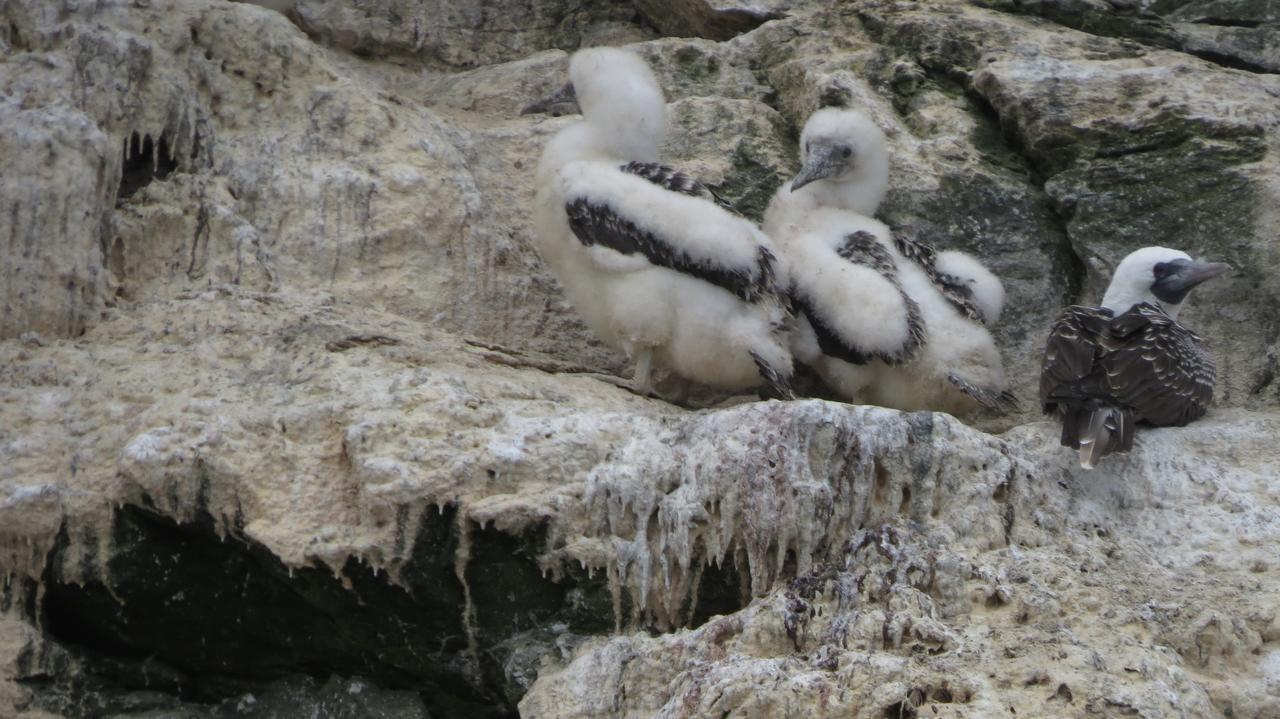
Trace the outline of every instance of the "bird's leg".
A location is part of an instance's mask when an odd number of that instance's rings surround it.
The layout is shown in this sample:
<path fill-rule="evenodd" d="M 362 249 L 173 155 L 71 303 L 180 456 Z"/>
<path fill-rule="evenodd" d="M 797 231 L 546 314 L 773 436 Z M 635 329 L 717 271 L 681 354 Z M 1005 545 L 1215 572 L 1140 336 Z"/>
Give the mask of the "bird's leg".
<path fill-rule="evenodd" d="M 629 391 L 633 391 L 633 384 L 632 380 L 605 373 L 597 372 L 586 372 L 577 374 L 575 376 L 591 378 Z"/>
<path fill-rule="evenodd" d="M 651 380 L 652 370 L 652 349 L 643 349 L 635 352 L 636 361 L 632 377 L 628 380 L 616 376 L 599 373 L 590 373 L 585 375 L 629 391 L 639 395 L 659 399 L 665 399 L 653 388 Z"/>
<path fill-rule="evenodd" d="M 688 406 L 691 392 L 691 382 L 683 378 L 675 378 L 673 381 L 674 389 L 668 400 L 672 403 L 684 407 Z"/>
<path fill-rule="evenodd" d="M 657 397 L 651 384 L 652 362 L 652 350 L 646 348 L 638 352 L 632 380 L 631 391 L 644 396 Z"/>

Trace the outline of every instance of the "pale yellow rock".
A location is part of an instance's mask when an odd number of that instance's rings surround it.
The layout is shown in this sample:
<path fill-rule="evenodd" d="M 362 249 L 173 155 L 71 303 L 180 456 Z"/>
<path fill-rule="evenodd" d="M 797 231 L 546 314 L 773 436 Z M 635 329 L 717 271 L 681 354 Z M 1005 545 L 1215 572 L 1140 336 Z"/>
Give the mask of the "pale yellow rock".
<path fill-rule="evenodd" d="M 366 16 L 339 2 L 12 0 L 0 5 L 0 588 L 0 603 L 34 594 L 61 529 L 70 537 L 55 573 L 69 581 L 107 579 L 115 509 L 145 502 L 178 521 L 209 512 L 220 531 L 257 543 L 291 568 L 319 565 L 338 574 L 352 556 L 395 577 L 412 551 L 413 525 L 446 506 L 458 509 L 460 533 L 544 531 L 544 543 L 524 548 L 551 579 L 582 569 L 613 582 L 612 635 L 529 646 L 505 671 L 527 716 L 1012 716 L 1280 716 L 1278 454 L 1275 374 L 1280 93 L 1275 75 L 1238 70 L 1170 48 L 1073 29 L 994 2 L 698 3 L 693 13 L 750 8 L 788 14 L 728 41 L 655 37 L 629 4 L 541 2 L 480 14 L 477 4 L 383 0 Z M 621 39 L 648 60 L 665 87 L 673 131 L 664 155 L 752 213 L 795 168 L 795 129 L 821 104 L 856 105 L 887 130 L 894 178 L 881 216 L 901 230 L 982 256 L 1005 280 L 1009 309 L 997 332 L 1024 410 L 1004 420 L 965 418 L 1005 433 L 990 435 L 951 417 L 809 401 L 781 404 L 738 399 L 701 411 L 633 396 L 583 374 L 623 370 L 623 359 L 590 336 L 531 246 L 532 172 L 545 141 L 572 119 L 517 115 L 523 105 L 562 84 L 573 46 Z M 1221 366 L 1217 408 L 1185 429 L 1141 430 L 1135 451 L 1084 473 L 1035 408 L 1036 365 L 1049 319 L 1067 302 L 1096 300 L 1115 256 L 1157 242 L 1236 264 L 1240 273 L 1197 291 L 1183 317 L 1213 347 Z M 43 716 L 20 679 L 54 665 L 58 645 L 23 608 L 0 607 L 0 715 Z M 721 615 L 691 629 L 701 577 L 718 567 L 743 579 Z M 1115 19 L 1121 3 L 1035 3 L 1039 10 L 1072 6 Z M 475 606 L 461 608 L 474 654 Z"/>

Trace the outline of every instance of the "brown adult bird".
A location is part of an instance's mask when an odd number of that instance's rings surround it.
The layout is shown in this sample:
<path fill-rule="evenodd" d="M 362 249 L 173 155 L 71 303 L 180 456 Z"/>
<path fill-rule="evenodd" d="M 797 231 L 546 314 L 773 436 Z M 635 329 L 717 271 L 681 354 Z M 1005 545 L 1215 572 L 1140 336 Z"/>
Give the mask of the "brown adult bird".
<path fill-rule="evenodd" d="M 1079 451 L 1080 466 L 1090 470 L 1107 454 L 1131 450 L 1135 425 L 1141 421 L 1154 426 L 1182 426 L 1204 415 L 1212 399 L 1216 367 L 1201 338 L 1175 321 L 1183 302 L 1193 287 L 1230 269 L 1226 264 L 1193 261 L 1185 252 L 1161 247 L 1148 247 L 1133 252 L 1121 262 L 1099 307 L 1070 306 L 1057 319 L 1049 335 L 1042 366 L 1040 398 L 1044 412 L 1059 415 L 1062 421 L 1061 444 Z"/>

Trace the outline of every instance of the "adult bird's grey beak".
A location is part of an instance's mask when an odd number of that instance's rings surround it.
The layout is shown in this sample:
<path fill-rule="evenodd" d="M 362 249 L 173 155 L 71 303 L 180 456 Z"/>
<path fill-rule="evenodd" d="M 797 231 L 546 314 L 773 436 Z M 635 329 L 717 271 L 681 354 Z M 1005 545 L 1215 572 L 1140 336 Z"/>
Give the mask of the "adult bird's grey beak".
<path fill-rule="evenodd" d="M 1188 262 L 1183 260 L 1170 272 L 1152 285 L 1152 292 L 1163 301 L 1177 303 L 1182 301 L 1190 290 L 1202 283 L 1232 269 L 1229 264 L 1213 262 Z"/>
<path fill-rule="evenodd" d="M 570 81 L 549 95 L 528 105 L 521 110 L 521 115 L 540 113 L 546 113 L 557 117 L 562 115 L 580 112 L 577 101 L 575 88 Z"/>
<path fill-rule="evenodd" d="M 841 148 L 831 144 L 814 142 L 808 155 L 808 160 L 791 184 L 791 193 L 815 181 L 839 174 L 847 164 L 852 160 L 844 155 L 846 148 Z"/>

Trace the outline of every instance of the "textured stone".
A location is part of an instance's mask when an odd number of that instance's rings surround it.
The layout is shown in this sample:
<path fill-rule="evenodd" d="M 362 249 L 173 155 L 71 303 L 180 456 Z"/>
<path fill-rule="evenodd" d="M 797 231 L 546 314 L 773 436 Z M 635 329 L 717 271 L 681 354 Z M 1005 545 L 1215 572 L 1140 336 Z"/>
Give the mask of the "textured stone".
<path fill-rule="evenodd" d="M 1276 51 L 1280 36 L 1280 12 L 1270 0 L 1258 2 L 1197 2 L 1132 0 L 1105 2 L 1101 0 L 971 0 L 974 4 L 1010 12 L 1039 16 L 1086 33 L 1135 40 L 1152 46 L 1183 51 L 1221 65 L 1254 72 L 1280 73 L 1280 55 Z"/>
<path fill-rule="evenodd" d="M 459 0 L 373 0 L 356 5 L 338 0 L 296 0 L 293 10 L 302 28 L 325 42 L 343 50 L 371 56 L 413 56 L 451 66 L 468 67 L 517 59 L 533 52 L 553 48 L 575 49 L 586 39 L 626 42 L 644 39 L 646 34 L 634 21 L 636 11 L 625 4 L 596 0 L 571 5 L 554 0 L 515 0 L 499 3 L 488 2 L 481 4 Z M 625 26 L 628 30 L 619 34 L 617 26 Z"/>
<path fill-rule="evenodd" d="M 1274 397 L 1275 325 L 1255 299 L 1276 297 L 1274 244 L 1280 221 L 1271 209 L 1280 190 L 1274 145 L 1280 118 L 1280 81 L 1277 77 L 1230 70 L 1178 53 L 1149 48 L 1133 41 L 1098 37 L 987 10 L 957 6 L 949 13 L 899 10 L 890 3 L 871 3 L 861 18 L 887 45 L 902 47 L 921 65 L 952 77 L 987 104 L 1049 198 L 1076 260 L 1058 266 L 1058 272 L 1078 274 L 1067 286 L 1070 298 L 1097 302 L 1117 261 L 1135 248 L 1155 243 L 1178 247 L 1197 255 L 1234 262 L 1241 272 L 1198 293 L 1183 318 L 1223 349 L 1220 370 L 1221 399 L 1235 404 Z"/>
<path fill-rule="evenodd" d="M 708 414 L 687 413 L 571 374 L 573 369 L 464 343 L 407 320 L 317 298 L 227 289 L 153 305 L 98 325 L 79 343 L 6 347 L 3 402 L 6 452 L 0 509 L 7 572 L 48 581 L 41 610 L 53 637 L 105 651 L 141 647 L 176 678 L 151 689 L 175 691 L 212 673 L 272 677 L 292 663 L 396 683 L 405 675 L 434 687 L 449 670 L 477 686 L 462 699 L 484 698 L 485 679 L 470 677 L 503 668 L 518 686 L 522 646 L 544 655 L 573 634 L 641 623 L 669 629 L 699 614 L 697 595 L 717 592 L 708 563 L 736 566 L 748 595 L 767 591 L 777 577 L 840 554 L 833 538 L 883 516 L 961 513 L 974 542 L 995 546 L 1005 542 L 1002 513 L 991 505 L 1007 464 L 989 438 L 942 415 L 913 415 L 819 402 L 751 404 Z M 436 669 L 381 645 L 372 656 L 354 638 L 382 636 L 379 618 L 411 614 L 402 590 L 379 584 L 378 569 L 422 597 L 415 606 L 433 621 L 399 620 L 462 668 Z M 305 599 L 286 604 L 292 624 L 255 625 L 272 614 L 235 614 L 285 588 Z M 518 538 L 536 529 L 542 540 L 522 540 L 527 565 L 502 565 L 485 532 Z M 506 626 L 501 617 L 538 617 L 533 598 L 540 574 L 548 573 L 549 612 L 531 625 Z M 123 521 L 109 509 L 121 503 L 144 507 L 161 519 Z M 243 627 L 255 637 L 253 654 L 237 658 L 238 635 L 220 627 Z M 368 630 L 330 633 L 322 627 L 332 612 Z M 339 609 L 343 585 L 379 610 Z M 426 519 L 448 505 L 455 518 L 441 535 Z M 218 592 L 219 571 L 238 577 L 234 602 Z M 556 614 L 567 605 L 591 608 L 585 625 Z M 142 616 L 173 606 L 177 626 Z M 156 557 L 175 557 L 172 571 L 148 573 Z M 981 482 L 969 475 L 969 463 L 992 463 Z M 500 577 L 532 572 L 513 593 Z M 121 670 L 98 667 L 83 674 L 121 678 Z M 186 612 L 198 613 L 211 623 L 184 624 Z M 613 600 L 586 601 L 607 586 Z M 541 625 L 546 638 L 516 635 Z M 719 605 L 737 608 L 734 590 Z M 202 549 L 219 533 L 230 538 Z"/>
<path fill-rule="evenodd" d="M 783 16 L 782 11 L 793 4 L 787 0 L 772 0 L 748 2 L 737 0 L 637 0 L 636 7 L 644 17 L 664 34 L 686 37 L 697 37 L 715 40 L 726 40 L 755 28 L 765 21 Z"/>
<path fill-rule="evenodd" d="M 747 5 L 689 2 L 676 9 L 705 18 L 749 9 L 753 28 L 724 41 L 656 35 L 628 3 L 471 4 L 175 1 L 100 3 L 11 0 L 0 5 L 0 620 L 0 716 L 210 716 L 301 707 L 344 712 L 358 680 L 373 710 L 476 716 L 524 714 L 574 716 L 946 715 L 1275 717 L 1280 711 L 1280 590 L 1276 575 L 1276 332 L 1280 82 L 1271 67 L 1274 2 L 949 0 Z M 879 215 L 898 230 L 978 254 L 1004 278 L 1010 300 L 996 333 L 1024 410 L 1002 419 L 910 414 L 810 400 L 783 404 L 730 399 L 700 412 L 633 396 L 583 374 L 622 371 L 623 359 L 590 335 L 531 246 L 532 171 L 545 140 L 572 119 L 518 115 L 521 106 L 564 83 L 568 49 L 621 42 L 650 61 L 667 94 L 672 130 L 664 155 L 754 215 L 795 168 L 795 131 L 819 105 L 858 106 L 885 129 L 892 147 L 892 188 Z M 1034 408 L 1035 370 L 1048 322 L 1066 302 L 1097 300 L 1119 256 L 1156 242 L 1236 264 L 1238 273 L 1197 290 L 1182 317 L 1208 340 L 1221 365 L 1217 407 L 1187 429 L 1141 430 L 1135 451 L 1084 474 Z"/>
<path fill-rule="evenodd" d="M 169 137 L 178 172 L 138 186 L 128 198 L 118 197 L 119 164 L 104 169 L 97 215 L 67 231 L 68 250 L 88 247 L 85 261 L 72 254 L 47 260 L 68 268 L 89 264 L 73 295 L 41 292 L 41 303 L 60 305 L 4 332 L 13 337 L 28 329 L 54 336 L 79 333 L 98 307 L 139 302 L 222 281 L 263 290 L 322 284 L 350 298 L 449 323 L 500 342 L 512 316 L 487 308 L 505 306 L 529 320 L 516 334 L 525 338 L 553 334 L 542 346 L 591 343 L 578 320 L 562 309 L 567 329 L 542 310 L 558 305 L 555 290 L 527 243 L 527 181 L 542 139 L 523 122 L 518 136 L 503 128 L 462 130 L 376 86 L 341 78 L 322 53 L 278 14 L 245 5 L 218 3 L 157 4 L 149 10 L 79 10 L 47 26 L 16 3 L 7 6 L 23 37 L 42 38 L 42 54 L 62 58 L 43 77 L 10 71 L 18 102 L 60 110 L 81 95 L 109 145 L 121 146 L 134 134 Z M 61 182 L 43 206 L 87 201 L 95 195 Z M 78 90 L 76 64 L 103 75 L 101 80 Z M 8 296 L 33 296 L 40 284 L 12 282 Z M 114 33 L 88 23 L 90 16 L 115 23 Z M 110 271 L 91 284 L 93 259 Z M 135 69 L 117 83 L 109 81 L 121 66 Z M 494 165 L 509 144 L 516 159 Z M 492 166 L 493 172 L 474 176 L 472 163 Z M 16 202 L 26 188 L 6 183 Z M 99 174 L 79 173 L 78 182 L 92 182 Z M 15 235 L 26 238 L 44 226 L 36 225 Z M 152 23 L 168 30 L 148 34 Z M 92 160 L 78 154 L 64 162 Z M 507 136 L 494 145 L 493 133 Z"/>
<path fill-rule="evenodd" d="M 712 619 L 696 629 L 658 636 L 634 634 L 589 642 L 557 670 L 548 670 L 521 703 L 521 716 L 812 716 L 815 712 L 854 717 L 913 716 L 942 711 L 954 716 L 1135 714 L 1142 716 L 1270 716 L 1278 706 L 1275 696 L 1258 690 L 1275 674 L 1260 637 L 1275 609 L 1264 577 L 1243 570 L 1266 555 L 1265 546 L 1280 528 L 1272 507 L 1237 503 L 1265 487 L 1279 457 L 1268 444 L 1276 419 L 1234 413 L 1186 430 L 1155 430 L 1142 434 L 1143 446 L 1103 471 L 1086 475 L 1056 448 L 1052 428 L 1043 424 L 1024 426 L 1002 438 L 1014 469 L 996 492 L 1006 508 L 1010 545 L 990 547 L 944 513 L 919 522 L 909 513 L 883 518 L 845 536 L 843 560 L 818 564 L 736 613 Z M 1206 495 L 1205 484 L 1213 497 L 1192 520 L 1176 508 Z M 920 506 L 914 493 L 907 506 Z"/>
<path fill-rule="evenodd" d="M 97 319 L 97 312 L 102 308 L 107 276 L 101 248 L 107 231 L 106 222 L 115 196 L 111 189 L 121 169 L 116 147 L 84 114 L 37 108 L 23 109 L 20 105 L 0 104 L 0 157 L 6 158 L 5 173 L 7 179 L 0 221 L 0 237 L 6 237 L 4 270 L 0 274 L 0 337 L 15 337 L 36 327 L 53 335 L 76 336 Z"/>
<path fill-rule="evenodd" d="M 1183 49 L 1204 58 L 1243 69 L 1274 73 L 1280 73 L 1280 21 L 1267 26 L 1244 27 L 1208 25 L 1200 23 L 1179 23 L 1174 26 L 1182 33 L 1181 45 Z"/>

